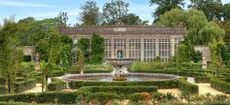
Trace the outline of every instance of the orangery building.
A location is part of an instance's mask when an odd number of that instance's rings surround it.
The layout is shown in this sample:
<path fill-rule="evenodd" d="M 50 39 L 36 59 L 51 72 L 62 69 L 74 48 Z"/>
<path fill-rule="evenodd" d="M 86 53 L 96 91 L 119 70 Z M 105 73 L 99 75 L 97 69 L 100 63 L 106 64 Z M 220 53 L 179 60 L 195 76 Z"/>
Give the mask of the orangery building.
<path fill-rule="evenodd" d="M 75 41 L 76 41 L 82 38 L 89 38 L 89 40 L 92 36 L 94 32 L 100 35 L 104 38 L 105 50 L 104 57 L 107 58 L 115 58 L 118 56 L 117 53 L 120 49 L 121 50 L 123 51 L 122 56 L 123 54 L 123 58 L 131 58 L 143 61 L 152 61 L 158 56 L 160 57 L 162 61 L 169 61 L 169 60 L 175 53 L 177 44 L 182 40 L 183 40 L 184 36 L 186 33 L 186 29 L 183 27 L 174 27 L 152 26 L 119 26 L 113 25 L 115 26 L 100 26 L 78 27 L 74 27 L 60 28 L 59 30 L 60 32 L 70 36 Z"/>

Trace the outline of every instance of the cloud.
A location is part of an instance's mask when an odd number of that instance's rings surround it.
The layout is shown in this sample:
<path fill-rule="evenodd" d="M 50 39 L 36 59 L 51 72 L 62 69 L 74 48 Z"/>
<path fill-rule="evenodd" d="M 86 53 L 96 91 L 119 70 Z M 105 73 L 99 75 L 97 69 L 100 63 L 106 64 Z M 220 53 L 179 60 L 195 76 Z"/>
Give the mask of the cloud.
<path fill-rule="evenodd" d="M 42 4 L 34 3 L 26 3 L 22 2 L 8 1 L 0 1 L 0 6 L 5 6 L 10 7 L 8 6 L 17 7 L 36 7 L 51 8 L 59 8 L 57 6 L 53 5 Z"/>

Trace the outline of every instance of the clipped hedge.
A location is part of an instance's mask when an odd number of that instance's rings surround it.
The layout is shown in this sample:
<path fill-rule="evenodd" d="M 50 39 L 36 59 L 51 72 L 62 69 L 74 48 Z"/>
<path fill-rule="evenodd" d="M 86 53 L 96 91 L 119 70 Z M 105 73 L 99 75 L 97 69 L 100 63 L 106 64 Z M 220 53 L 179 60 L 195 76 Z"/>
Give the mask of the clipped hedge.
<path fill-rule="evenodd" d="M 60 70 L 53 70 L 52 73 L 49 74 L 49 77 L 57 77 L 65 75 L 65 72 Z"/>
<path fill-rule="evenodd" d="M 190 77 L 197 76 L 206 76 L 206 74 L 204 73 L 199 72 L 185 71 L 187 70 L 181 71 L 171 70 L 165 69 L 161 69 L 163 70 L 151 70 L 137 71 L 132 70 L 131 72 L 144 73 L 160 73 L 169 74 L 173 74 L 183 76 L 192 76 Z"/>
<path fill-rule="evenodd" d="M 5 85 L 6 81 L 4 78 L 0 78 L 0 85 Z"/>
<path fill-rule="evenodd" d="M 71 104 L 76 103 L 76 100 L 78 96 L 79 95 L 74 92 L 42 92 L 44 93 L 39 93 L 36 97 L 36 102 L 39 103 L 55 103 L 55 100 L 57 100 L 57 103 L 62 104 Z"/>
<path fill-rule="evenodd" d="M 230 93 L 230 83 L 225 81 L 221 79 L 216 78 L 212 78 L 211 77 L 210 82 L 211 87 L 212 87 L 218 90 L 228 94 Z"/>
<path fill-rule="evenodd" d="M 36 99 L 36 94 L 34 93 L 19 93 L 21 94 L 16 94 L 8 95 L 0 96 L 0 101 L 9 101 L 22 102 L 26 102 L 30 103 L 34 101 L 35 103 Z"/>
<path fill-rule="evenodd" d="M 15 82 L 15 90 L 13 90 L 17 93 L 19 93 L 32 88 L 36 86 L 36 80 L 34 79 L 30 79 L 28 80 L 17 82 Z"/>
<path fill-rule="evenodd" d="M 177 80 L 168 80 L 166 81 L 70 81 L 69 83 L 69 87 L 72 89 L 77 89 L 84 86 L 156 86 L 161 89 L 174 88 L 178 87 L 177 86 Z"/>
<path fill-rule="evenodd" d="M 188 82 L 187 82 L 186 78 L 179 78 L 178 81 L 178 87 L 182 92 L 192 94 L 197 94 L 199 91 L 199 89 L 197 85 L 192 84 Z"/>
<path fill-rule="evenodd" d="M 198 76 L 194 77 L 196 83 L 209 83 L 210 77 L 206 76 Z"/>
<path fill-rule="evenodd" d="M 106 65 L 85 65 L 83 69 L 84 69 L 83 72 L 86 73 L 111 73 L 113 70 L 112 66 Z M 68 71 L 70 74 L 75 74 L 80 73 L 80 71 L 77 65 L 73 65 L 75 66 L 70 67 Z"/>
<path fill-rule="evenodd" d="M 85 87 L 81 87 L 79 90 L 79 91 L 92 93 L 103 92 L 111 93 L 122 94 L 140 93 L 141 92 L 157 92 L 157 87 L 155 86 L 89 86 L 87 87 L 86 85 Z"/>
<path fill-rule="evenodd" d="M 8 95 L 0 96 L 0 101 L 6 102 L 6 101 L 23 102 L 32 103 L 30 102 L 43 103 L 55 103 L 56 100 L 58 102 L 56 103 L 63 104 L 71 104 L 76 103 L 76 101 L 78 94 L 75 93 L 77 92 L 44 92 L 42 93 L 37 93 L 39 94 L 31 93 L 14 94 Z"/>
<path fill-rule="evenodd" d="M 6 85 L 0 85 L 0 94 L 6 94 L 7 90 L 8 89 L 4 86 Z"/>
<path fill-rule="evenodd" d="M 60 91 L 66 88 L 66 83 L 63 81 L 57 78 L 52 78 L 51 80 L 53 81 L 49 84 L 48 85 L 47 87 L 48 91 Z"/>

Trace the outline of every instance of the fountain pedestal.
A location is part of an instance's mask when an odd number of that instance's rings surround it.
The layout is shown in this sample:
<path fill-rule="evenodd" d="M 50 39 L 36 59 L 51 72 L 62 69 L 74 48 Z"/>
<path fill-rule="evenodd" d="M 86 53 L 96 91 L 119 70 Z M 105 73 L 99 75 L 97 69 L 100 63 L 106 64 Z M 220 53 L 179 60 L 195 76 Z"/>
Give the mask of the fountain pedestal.
<path fill-rule="evenodd" d="M 127 80 L 126 76 L 125 75 L 127 72 L 127 66 L 134 60 L 132 59 L 128 59 L 119 58 L 115 59 L 107 59 L 105 60 L 107 64 L 109 64 L 113 66 L 113 71 L 112 76 L 114 81 L 122 81 Z"/>

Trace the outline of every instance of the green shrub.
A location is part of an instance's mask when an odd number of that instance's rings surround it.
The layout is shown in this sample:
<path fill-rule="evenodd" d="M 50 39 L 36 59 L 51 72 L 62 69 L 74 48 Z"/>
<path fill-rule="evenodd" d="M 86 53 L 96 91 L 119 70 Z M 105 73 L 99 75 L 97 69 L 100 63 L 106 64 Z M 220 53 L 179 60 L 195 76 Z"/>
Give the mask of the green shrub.
<path fill-rule="evenodd" d="M 163 88 L 167 89 L 168 88 L 176 88 L 177 86 L 177 81 L 175 80 L 168 80 L 164 81 L 70 81 L 69 83 L 69 87 L 72 89 L 77 89 L 84 86 L 156 86 L 161 89 Z"/>
<path fill-rule="evenodd" d="M 206 76 L 195 76 L 197 77 L 193 77 L 195 78 L 195 82 L 198 83 L 209 83 L 210 77 Z"/>
<path fill-rule="evenodd" d="M 86 86 L 88 87 L 84 86 L 86 87 L 81 87 L 79 90 L 79 91 L 92 93 L 103 92 L 111 93 L 122 94 L 140 93 L 143 92 L 157 92 L 157 87 L 155 86 Z"/>
<path fill-rule="evenodd" d="M 230 83 L 220 79 L 216 78 L 211 78 L 210 81 L 211 87 L 215 88 L 216 89 L 225 93 L 228 93 L 229 95 L 230 91 Z"/>
<path fill-rule="evenodd" d="M 128 97 L 129 100 L 130 98 L 130 101 L 135 102 L 137 102 L 145 99 L 144 98 L 140 93 L 132 93 L 134 94 L 130 94 Z"/>
<path fill-rule="evenodd" d="M 192 84 L 188 82 L 187 82 L 185 78 L 179 78 L 178 81 L 178 88 L 185 93 L 196 94 L 199 92 L 199 89 L 197 85 Z"/>
<path fill-rule="evenodd" d="M 17 93 L 22 92 L 26 90 L 30 89 L 36 86 L 36 80 L 34 79 L 30 79 L 28 80 L 17 82 L 15 82 L 15 90 L 13 90 Z"/>
<path fill-rule="evenodd" d="M 51 81 L 53 81 L 49 84 L 48 85 L 47 87 L 49 91 L 58 91 L 62 90 L 66 88 L 66 83 L 63 81 L 57 78 L 52 78 Z"/>

